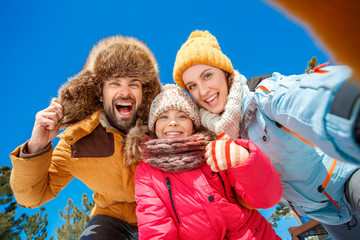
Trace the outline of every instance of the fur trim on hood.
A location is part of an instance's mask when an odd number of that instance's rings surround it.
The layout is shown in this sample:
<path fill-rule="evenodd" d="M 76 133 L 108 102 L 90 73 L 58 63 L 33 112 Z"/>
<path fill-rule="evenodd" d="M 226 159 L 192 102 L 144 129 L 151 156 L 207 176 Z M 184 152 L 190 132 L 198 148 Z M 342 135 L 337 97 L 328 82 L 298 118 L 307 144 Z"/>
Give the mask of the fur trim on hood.
<path fill-rule="evenodd" d="M 142 158 L 142 156 L 141 151 L 139 146 L 140 142 L 142 142 L 149 139 L 148 135 L 149 131 L 147 126 L 144 125 L 142 126 L 133 127 L 128 133 L 126 138 L 126 142 L 124 146 L 126 162 L 126 165 L 129 166 L 136 164 L 139 164 Z"/>
<path fill-rule="evenodd" d="M 132 37 L 112 36 L 99 41 L 92 49 L 81 71 L 77 75 L 72 78 L 59 89 L 58 96 L 55 100 L 63 106 L 64 110 L 64 118 L 58 123 L 62 127 L 66 127 L 82 120 L 89 116 L 94 112 L 104 107 L 100 101 L 100 97 L 102 93 L 103 82 L 111 78 L 122 77 L 135 78 L 141 81 L 143 88 L 143 101 L 138 110 L 138 118 L 139 124 L 147 124 L 149 111 L 151 103 L 154 98 L 160 91 L 160 85 L 158 67 L 155 57 L 146 44 Z"/>

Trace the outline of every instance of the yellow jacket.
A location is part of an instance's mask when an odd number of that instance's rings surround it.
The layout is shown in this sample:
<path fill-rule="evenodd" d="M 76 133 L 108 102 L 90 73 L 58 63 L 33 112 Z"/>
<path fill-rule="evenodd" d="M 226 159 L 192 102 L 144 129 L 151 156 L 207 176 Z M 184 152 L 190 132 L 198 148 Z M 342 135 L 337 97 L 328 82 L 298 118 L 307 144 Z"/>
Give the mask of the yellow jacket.
<path fill-rule="evenodd" d="M 135 212 L 136 206 L 134 196 L 134 179 L 135 171 L 137 166 L 125 167 L 124 152 L 122 148 L 126 136 L 110 126 L 104 114 L 101 110 L 94 113 L 89 117 L 67 128 L 63 133 L 59 134 L 60 141 L 53 151 L 51 144 L 45 149 L 39 153 L 31 154 L 23 154 L 24 144 L 16 148 L 10 155 L 13 167 L 10 179 L 10 184 L 18 203 L 24 207 L 35 208 L 56 197 L 57 195 L 74 177 L 80 180 L 90 188 L 94 192 L 93 196 L 95 205 L 90 216 L 102 214 L 121 219 L 135 226 L 137 222 Z"/>

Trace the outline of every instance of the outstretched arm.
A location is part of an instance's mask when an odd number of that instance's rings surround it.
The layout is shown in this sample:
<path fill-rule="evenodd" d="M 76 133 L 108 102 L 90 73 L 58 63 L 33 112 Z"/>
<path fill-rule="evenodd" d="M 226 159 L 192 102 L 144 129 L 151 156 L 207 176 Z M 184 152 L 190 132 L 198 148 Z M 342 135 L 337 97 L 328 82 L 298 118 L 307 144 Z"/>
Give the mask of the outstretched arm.
<path fill-rule="evenodd" d="M 287 77 L 276 73 L 272 77 L 262 81 L 255 93 L 255 97 L 257 101 L 259 110 L 265 113 L 267 117 L 276 122 L 278 127 L 291 132 L 305 142 L 319 147 L 323 152 L 336 159 L 353 163 L 360 164 L 360 143 L 357 135 L 360 127 L 360 93 L 359 86 L 350 83 L 346 80 L 352 75 L 350 69 L 344 66 L 331 66 L 322 68 L 313 73 Z"/>

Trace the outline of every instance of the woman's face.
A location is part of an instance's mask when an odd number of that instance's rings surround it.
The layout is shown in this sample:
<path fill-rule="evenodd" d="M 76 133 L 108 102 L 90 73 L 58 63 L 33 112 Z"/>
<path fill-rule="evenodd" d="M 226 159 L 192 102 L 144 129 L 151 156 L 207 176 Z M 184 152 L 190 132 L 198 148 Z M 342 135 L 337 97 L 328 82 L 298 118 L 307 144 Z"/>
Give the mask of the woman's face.
<path fill-rule="evenodd" d="M 227 103 L 228 89 L 226 74 L 223 70 L 209 65 L 201 64 L 197 64 L 199 65 L 194 65 L 186 69 L 182 75 L 183 81 L 192 97 L 195 99 L 200 106 L 214 113 L 219 113 L 223 112 L 226 104 Z"/>
<path fill-rule="evenodd" d="M 183 137 L 187 137 L 193 134 L 194 130 L 192 121 L 186 113 L 178 110 L 169 110 L 161 114 L 157 119 L 155 126 L 155 132 L 156 136 L 160 139 L 174 139 Z"/>

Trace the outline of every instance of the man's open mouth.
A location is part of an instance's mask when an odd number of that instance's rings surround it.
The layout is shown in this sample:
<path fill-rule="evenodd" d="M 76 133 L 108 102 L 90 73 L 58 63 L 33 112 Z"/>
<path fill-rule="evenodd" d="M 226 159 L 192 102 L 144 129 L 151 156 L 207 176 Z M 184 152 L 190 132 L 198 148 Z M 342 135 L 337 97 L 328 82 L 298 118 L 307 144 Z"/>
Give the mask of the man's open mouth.
<path fill-rule="evenodd" d="M 128 117 L 132 115 L 133 114 L 134 106 L 133 102 L 129 101 L 120 101 L 116 103 L 115 102 L 115 106 L 117 110 L 117 111 L 120 115 L 124 117 Z"/>

